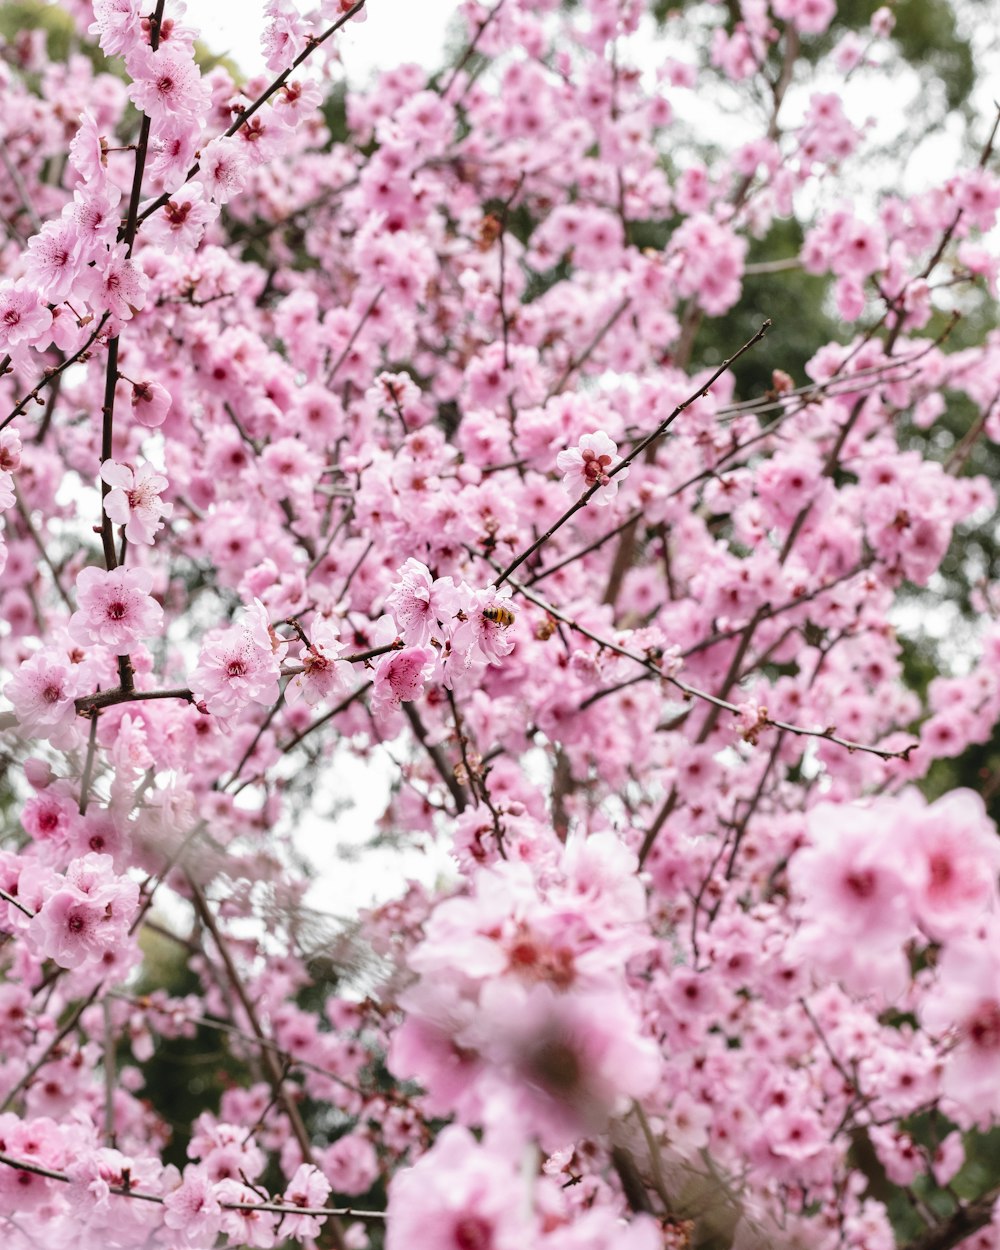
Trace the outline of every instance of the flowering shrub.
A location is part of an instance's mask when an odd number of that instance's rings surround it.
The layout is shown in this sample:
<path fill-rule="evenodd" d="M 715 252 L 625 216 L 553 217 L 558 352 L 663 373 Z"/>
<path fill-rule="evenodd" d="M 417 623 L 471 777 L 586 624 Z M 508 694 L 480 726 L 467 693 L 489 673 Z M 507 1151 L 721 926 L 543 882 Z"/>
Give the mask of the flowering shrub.
<path fill-rule="evenodd" d="M 387 64 L 367 89 L 343 89 L 342 28 L 365 18 L 365 0 L 323 0 L 312 14 L 269 0 L 262 40 L 269 75 L 244 81 L 203 56 L 178 0 L 68 0 L 69 60 L 51 56 L 42 30 L 24 29 L 2 49 L 0 147 L 0 655 L 7 773 L 0 867 L 0 1217 L 10 1246 L 269 1247 L 290 1242 L 394 1250 L 656 1250 L 663 1247 L 986 1248 L 1000 1235 L 996 1165 L 983 1166 L 1000 1121 L 1000 840 L 979 794 L 934 785 L 935 767 L 989 741 L 1000 716 L 998 590 L 983 578 L 969 663 L 915 681 L 898 634 L 902 610 L 962 557 L 962 535 L 995 507 L 991 483 L 966 471 L 976 449 L 999 439 L 1000 338 L 977 332 L 997 291 L 995 133 L 977 118 L 978 158 L 914 191 L 851 189 L 875 142 L 850 93 L 853 73 L 903 71 L 887 8 L 862 33 L 839 25 L 833 0 L 777 0 L 674 13 L 669 57 L 641 0 L 462 0 L 462 52 L 442 74 Z M 453 877 L 362 913 L 352 941 L 311 913 L 292 835 L 323 775 L 348 795 L 366 784 L 362 763 L 384 747 L 400 771 L 381 824 L 400 844 L 436 842 L 451 854 Z M 786 297 L 716 357 L 704 345 L 736 325 L 749 280 L 770 272 L 814 284 L 811 314 Z M 196 1040 L 226 1052 L 196 1112 L 179 1065 L 166 1090 L 154 1073 Z M 701 157 L 690 118 L 711 93 L 755 102 Z M 796 361 L 781 337 L 823 316 L 831 330 Z M 761 386 L 752 363 L 769 349 L 779 363 Z"/>

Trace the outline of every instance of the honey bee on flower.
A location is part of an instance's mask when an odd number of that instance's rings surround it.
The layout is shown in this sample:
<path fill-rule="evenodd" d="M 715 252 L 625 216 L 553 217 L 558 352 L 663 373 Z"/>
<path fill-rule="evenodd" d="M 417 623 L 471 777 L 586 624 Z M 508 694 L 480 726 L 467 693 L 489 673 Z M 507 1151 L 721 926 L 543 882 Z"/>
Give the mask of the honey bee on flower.
<path fill-rule="evenodd" d="M 511 608 L 504 603 L 498 602 L 483 608 L 482 614 L 486 620 L 498 625 L 505 629 L 510 627 L 515 622 L 515 614 Z"/>

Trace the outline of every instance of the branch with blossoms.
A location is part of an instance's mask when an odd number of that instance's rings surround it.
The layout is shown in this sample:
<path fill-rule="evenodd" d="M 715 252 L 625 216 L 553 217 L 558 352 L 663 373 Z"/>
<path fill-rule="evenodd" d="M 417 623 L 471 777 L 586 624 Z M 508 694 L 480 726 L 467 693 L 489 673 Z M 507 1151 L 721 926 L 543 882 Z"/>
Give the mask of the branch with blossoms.
<path fill-rule="evenodd" d="M 543 546 L 578 512 L 585 507 L 601 491 L 608 497 L 612 497 L 611 487 L 615 478 L 627 476 L 629 465 L 641 455 L 667 431 L 676 419 L 690 406 L 709 392 L 713 384 L 730 369 L 735 362 L 763 338 L 772 324 L 770 320 L 766 320 L 757 332 L 732 355 L 713 371 L 705 383 L 674 408 L 668 416 L 624 457 L 613 462 L 614 453 L 608 453 L 606 448 L 610 440 L 602 440 L 593 448 L 588 444 L 579 458 L 580 467 L 584 469 L 584 476 L 590 483 L 578 500 L 494 579 L 493 586 L 499 588 L 528 559 Z M 573 468 L 576 464 L 576 458 L 568 464 Z"/>
<path fill-rule="evenodd" d="M 606 650 L 630 660 L 677 689 L 686 697 L 703 701 L 720 710 L 729 712 L 741 719 L 740 737 L 754 746 L 764 729 L 772 728 L 797 736 L 823 739 L 852 752 L 858 751 L 874 755 L 883 760 L 901 759 L 905 761 L 917 746 L 916 742 L 899 749 L 891 750 L 842 738 L 832 728 L 814 729 L 792 724 L 770 716 L 766 707 L 746 703 L 736 704 L 687 683 L 671 671 L 669 658 L 662 655 L 640 655 L 617 643 L 594 633 L 523 585 L 511 580 L 512 590 L 540 608 L 549 616 L 595 643 L 602 650 Z"/>
<path fill-rule="evenodd" d="M 217 1203 L 220 1210 L 239 1212 L 261 1212 L 292 1218 L 324 1219 L 330 1217 L 350 1217 L 365 1220 L 385 1220 L 385 1212 L 363 1210 L 347 1207 L 334 1207 L 316 1206 L 295 1200 L 296 1194 L 289 1193 L 290 1201 L 286 1203 L 264 1202 L 240 1202 L 224 1201 Z M 33 1161 L 13 1158 L 0 1152 L 0 1163 L 19 1173 L 73 1185 L 80 1184 L 80 1177 L 45 1167 Z M 171 1194 L 154 1194 L 134 1188 L 126 1174 L 122 1171 L 117 1182 L 104 1182 L 107 1193 L 119 1197 L 171 1207 Z"/>

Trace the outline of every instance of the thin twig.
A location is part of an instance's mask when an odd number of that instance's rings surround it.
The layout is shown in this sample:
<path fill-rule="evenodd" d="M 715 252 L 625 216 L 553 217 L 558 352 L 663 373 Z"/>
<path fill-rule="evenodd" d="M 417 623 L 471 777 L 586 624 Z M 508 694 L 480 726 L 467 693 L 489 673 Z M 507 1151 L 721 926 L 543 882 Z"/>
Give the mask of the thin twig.
<path fill-rule="evenodd" d="M 769 318 L 752 337 L 729 358 L 716 368 L 703 385 L 682 402 L 644 439 L 633 447 L 629 454 L 608 471 L 605 479 L 610 479 L 621 473 L 640 455 L 669 429 L 675 419 L 697 400 L 707 394 L 713 384 L 746 352 L 764 337 L 772 323 Z M 553 524 L 494 579 L 493 586 L 500 587 L 518 567 L 547 542 L 574 515 L 587 505 L 603 484 L 597 480 Z"/>

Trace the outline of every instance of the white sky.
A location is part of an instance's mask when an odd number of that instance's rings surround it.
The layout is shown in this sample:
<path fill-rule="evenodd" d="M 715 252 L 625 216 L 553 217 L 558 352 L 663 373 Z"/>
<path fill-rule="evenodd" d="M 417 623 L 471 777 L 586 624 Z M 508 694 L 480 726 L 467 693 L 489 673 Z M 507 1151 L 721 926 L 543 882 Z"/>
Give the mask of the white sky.
<path fill-rule="evenodd" d="M 388 68 L 406 61 L 416 61 L 430 66 L 440 61 L 445 42 L 445 30 L 456 9 L 455 0 L 372 0 L 367 7 L 368 18 L 363 22 L 351 22 L 336 36 L 347 71 L 355 81 L 363 81 L 373 69 Z M 262 13 L 264 0 L 188 0 L 186 20 L 200 30 L 203 39 L 213 52 L 230 54 L 247 74 L 253 74 L 264 68 L 259 48 L 259 36 L 264 24 Z"/>

